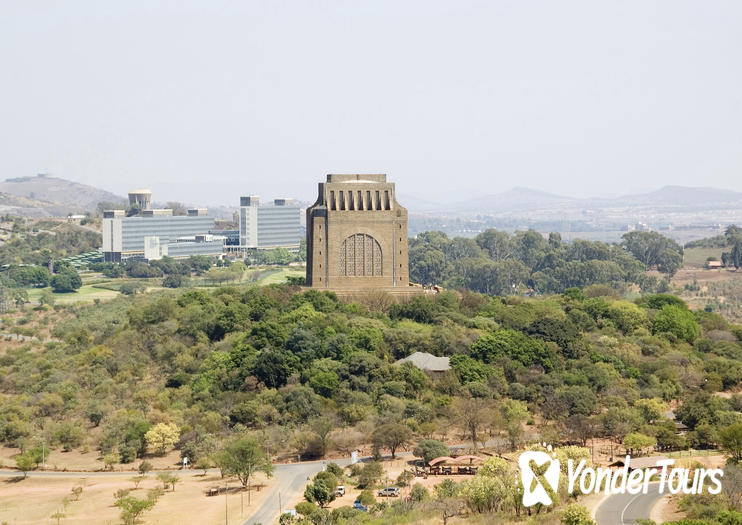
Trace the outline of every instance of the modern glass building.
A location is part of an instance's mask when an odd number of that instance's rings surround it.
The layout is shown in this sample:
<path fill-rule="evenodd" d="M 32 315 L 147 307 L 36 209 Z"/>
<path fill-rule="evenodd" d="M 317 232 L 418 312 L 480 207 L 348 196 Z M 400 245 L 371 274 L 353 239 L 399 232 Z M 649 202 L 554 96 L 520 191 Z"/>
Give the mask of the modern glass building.
<path fill-rule="evenodd" d="M 172 257 L 186 257 L 192 255 L 219 255 L 223 252 L 224 238 L 220 237 L 206 242 L 202 239 L 208 232 L 214 229 L 214 219 L 206 216 L 183 216 L 161 215 L 126 217 L 118 210 L 105 212 L 103 220 L 103 244 L 104 260 L 108 262 L 116 262 L 132 257 L 143 257 L 145 250 L 145 238 L 157 238 L 160 246 L 168 246 L 162 252 Z M 179 239 L 183 240 L 182 246 L 175 246 Z M 196 236 L 200 236 L 200 242 L 195 242 Z"/>
<path fill-rule="evenodd" d="M 260 205 L 258 196 L 249 196 L 240 198 L 240 247 L 246 248 L 271 249 L 281 247 L 294 251 L 298 250 L 301 236 L 300 215 L 300 207 L 289 199 L 275 199 L 273 203 Z"/>

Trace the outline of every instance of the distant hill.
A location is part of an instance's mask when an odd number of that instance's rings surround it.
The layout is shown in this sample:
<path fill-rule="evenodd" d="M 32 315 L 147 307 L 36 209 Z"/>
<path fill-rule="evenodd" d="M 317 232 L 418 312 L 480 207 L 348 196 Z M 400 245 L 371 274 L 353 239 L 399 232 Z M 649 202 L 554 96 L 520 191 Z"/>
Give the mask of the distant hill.
<path fill-rule="evenodd" d="M 733 207 L 742 206 L 742 193 L 729 190 L 707 187 L 666 186 L 654 191 L 607 198 L 572 198 L 529 188 L 517 187 L 501 193 L 482 195 L 448 203 L 433 203 L 407 194 L 400 202 L 413 212 L 448 212 L 473 215 L 508 212 L 530 212 L 538 210 L 583 209 L 592 209 L 650 207 L 664 208 L 668 207 L 703 208 Z"/>
<path fill-rule="evenodd" d="M 450 211 L 459 212 L 469 212 L 477 214 L 485 214 L 494 212 L 511 211 L 527 209 L 555 208 L 566 204 L 575 203 L 576 199 L 529 188 L 521 187 L 516 187 L 501 193 L 481 195 L 476 197 L 451 203 L 445 207 Z M 436 206 L 430 205 L 428 209 L 443 209 L 441 205 Z M 407 206 L 414 209 L 414 205 Z"/>
<path fill-rule="evenodd" d="M 717 206 L 737 203 L 742 205 L 742 193 L 738 192 L 710 187 L 666 186 L 658 190 L 647 193 L 623 196 L 609 201 L 615 203 L 641 205 L 686 206 Z"/>
<path fill-rule="evenodd" d="M 45 208 L 52 205 L 49 203 L 36 200 L 0 192 L 0 215 L 8 214 L 12 215 L 36 218 L 50 217 L 53 214 Z"/>
<path fill-rule="evenodd" d="M 6 196 L 0 199 L 0 211 L 7 213 L 13 213 L 26 216 L 62 216 L 72 213 L 82 213 L 95 210 L 98 203 L 102 201 L 113 202 L 125 202 L 126 199 L 110 192 L 87 185 L 59 178 L 42 175 L 31 177 L 10 178 L 0 183 L 0 193 Z"/>

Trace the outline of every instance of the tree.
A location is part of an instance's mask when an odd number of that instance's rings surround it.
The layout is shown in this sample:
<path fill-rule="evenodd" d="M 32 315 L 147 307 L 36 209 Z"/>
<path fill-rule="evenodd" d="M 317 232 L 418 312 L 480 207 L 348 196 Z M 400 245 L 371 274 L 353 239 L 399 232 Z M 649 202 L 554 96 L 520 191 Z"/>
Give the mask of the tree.
<path fill-rule="evenodd" d="M 517 450 L 523 434 L 523 424 L 528 417 L 528 410 L 526 402 L 510 399 L 505 399 L 500 405 L 500 411 L 507 435 L 512 450 Z"/>
<path fill-rule="evenodd" d="M 57 521 L 57 525 L 59 525 L 61 519 L 66 517 L 66 514 L 60 511 L 58 511 L 56 512 L 49 517 L 52 519 L 56 519 Z"/>
<path fill-rule="evenodd" d="M 372 486 L 385 474 L 381 463 L 374 461 L 364 464 L 360 471 L 358 487 L 363 489 Z"/>
<path fill-rule="evenodd" d="M 338 389 L 340 383 L 338 375 L 334 372 L 330 371 L 319 371 L 312 374 L 309 383 L 315 392 L 326 398 L 331 398 Z"/>
<path fill-rule="evenodd" d="M 175 485 L 181 480 L 178 476 L 170 472 L 161 472 L 157 474 L 157 478 L 163 483 L 163 488 L 167 490 L 168 486 L 172 487 L 172 491 L 175 491 Z"/>
<path fill-rule="evenodd" d="M 305 490 L 304 497 L 310 502 L 317 503 L 320 507 L 324 507 L 335 499 L 338 483 L 336 476 L 330 472 L 326 471 L 320 471 L 314 478 L 313 483 L 308 484 Z"/>
<path fill-rule="evenodd" d="M 724 428 L 719 431 L 719 439 L 723 449 L 728 453 L 735 462 L 742 460 L 742 423 L 737 423 Z"/>
<path fill-rule="evenodd" d="M 145 460 L 140 463 L 138 467 L 138 471 L 142 476 L 146 476 L 153 469 L 153 465 L 148 461 Z"/>
<path fill-rule="evenodd" d="M 146 432 L 145 439 L 148 447 L 156 454 L 163 455 L 174 448 L 180 436 L 180 430 L 178 426 L 173 423 L 168 424 L 164 423 L 158 423 Z"/>
<path fill-rule="evenodd" d="M 561 520 L 564 525 L 594 525 L 595 522 L 591 518 L 589 510 L 584 506 L 574 503 L 573 503 L 566 506 L 562 512 Z"/>
<path fill-rule="evenodd" d="M 18 455 L 15 459 L 17 467 L 24 474 L 24 478 L 28 477 L 27 476 L 27 472 L 32 470 L 35 468 L 36 464 L 32 456 L 27 453 Z"/>
<path fill-rule="evenodd" d="M 476 450 L 479 439 L 479 431 L 490 419 L 491 405 L 488 400 L 480 398 L 460 398 L 455 401 L 454 408 L 461 425 L 467 432 L 473 446 Z"/>
<path fill-rule="evenodd" d="M 194 468 L 198 469 L 203 471 L 203 476 L 206 476 L 207 472 L 213 465 L 213 461 L 208 457 L 202 457 L 197 459 Z"/>
<path fill-rule="evenodd" d="M 663 236 L 657 232 L 637 231 L 627 233 L 622 236 L 623 241 L 622 244 L 625 249 L 640 261 L 645 264 L 647 268 L 656 268 L 660 271 L 672 275 L 679 269 L 682 264 L 682 255 L 683 251 L 682 247 L 673 240 Z"/>
<path fill-rule="evenodd" d="M 332 419 L 325 417 L 321 417 L 315 419 L 310 422 L 310 427 L 317 438 L 320 448 L 321 457 L 325 457 L 330 439 L 330 434 L 335 427 L 335 423 Z"/>
<path fill-rule="evenodd" d="M 119 290 L 123 295 L 134 295 L 138 293 L 142 292 L 146 290 L 146 284 L 139 282 L 125 282 L 120 285 Z"/>
<path fill-rule="evenodd" d="M 410 492 L 410 497 L 412 501 L 419 502 L 426 501 L 429 497 L 429 493 L 427 489 L 420 483 L 416 483 L 412 488 Z"/>
<path fill-rule="evenodd" d="M 477 244 L 488 252 L 490 258 L 494 261 L 504 260 L 512 257 L 514 249 L 511 242 L 510 234 L 490 228 L 479 234 L 475 239 Z"/>
<path fill-rule="evenodd" d="M 699 336 L 699 329 L 697 321 L 693 313 L 686 308 L 675 305 L 664 305 L 653 321 L 653 333 L 671 333 L 679 338 L 691 343 Z"/>
<path fill-rule="evenodd" d="M 412 435 L 410 430 L 406 425 L 399 423 L 386 423 L 378 427 L 371 436 L 371 440 L 375 448 L 389 448 L 393 460 L 395 455 L 397 449 L 408 442 Z"/>
<path fill-rule="evenodd" d="M 503 358 L 513 359 L 527 366 L 539 364 L 549 371 L 553 368 L 555 356 L 553 351 L 549 349 L 543 341 L 529 337 L 518 331 L 510 329 L 504 329 L 492 334 L 487 332 L 474 341 L 471 345 L 471 356 L 487 363 L 491 363 Z"/>
<path fill-rule="evenodd" d="M 625 436 L 623 440 L 623 446 L 631 453 L 637 451 L 640 455 L 644 449 L 655 446 L 657 442 L 654 437 L 639 433 L 630 433 Z"/>
<path fill-rule="evenodd" d="M 164 278 L 162 283 L 163 287 L 174 288 L 179 288 L 183 286 L 187 283 L 188 277 L 181 274 L 169 274 Z"/>
<path fill-rule="evenodd" d="M 138 489 L 139 484 L 144 480 L 145 476 L 143 475 L 137 475 L 139 476 L 134 476 L 129 479 L 134 483 L 135 489 Z"/>
<path fill-rule="evenodd" d="M 618 329 L 627 335 L 647 322 L 647 318 L 645 311 L 635 304 L 625 301 L 615 301 L 607 309 L 605 316 L 613 321 Z"/>
<path fill-rule="evenodd" d="M 51 284 L 52 288 L 55 293 L 64 293 L 73 292 L 82 286 L 82 281 L 77 271 L 71 268 L 67 268 L 61 273 L 54 275 L 51 280 Z"/>
<path fill-rule="evenodd" d="M 39 299 L 39 303 L 42 305 L 54 306 L 56 299 L 52 291 L 46 289 L 43 290 Z"/>
<path fill-rule="evenodd" d="M 250 500 L 249 485 L 253 476 L 257 472 L 262 472 L 269 477 L 273 475 L 273 467 L 268 456 L 263 450 L 256 439 L 251 436 L 245 436 L 233 440 L 226 444 L 223 450 L 216 454 L 216 464 L 226 474 L 236 476 L 244 487 L 248 487 L 248 505 Z"/>
<path fill-rule="evenodd" d="M 125 496 L 115 500 L 117 501 L 113 504 L 121 509 L 121 518 L 125 525 L 133 525 L 137 523 L 140 516 L 154 507 L 156 500 L 152 498 L 143 498 L 141 499 L 130 496 Z"/>
<path fill-rule="evenodd" d="M 17 289 L 13 291 L 13 300 L 17 309 L 24 310 L 24 306 L 29 300 L 28 296 L 28 292 L 24 289 Z"/>
<path fill-rule="evenodd" d="M 419 442 L 413 451 L 414 456 L 423 458 L 424 462 L 427 464 L 433 459 L 438 457 L 450 455 L 450 450 L 447 444 L 440 441 L 432 439 L 427 439 Z"/>
<path fill-rule="evenodd" d="M 499 476 L 496 477 L 475 475 L 471 480 L 464 484 L 461 494 L 467 501 L 470 508 L 479 513 L 498 511 L 505 505 L 509 498 L 510 493 L 512 489 L 512 479 L 506 480 Z"/>

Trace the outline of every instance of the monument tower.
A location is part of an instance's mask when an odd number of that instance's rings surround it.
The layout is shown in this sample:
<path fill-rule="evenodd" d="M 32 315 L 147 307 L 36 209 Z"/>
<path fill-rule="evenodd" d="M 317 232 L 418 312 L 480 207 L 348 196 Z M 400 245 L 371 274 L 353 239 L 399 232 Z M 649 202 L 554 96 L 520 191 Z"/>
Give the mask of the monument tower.
<path fill-rule="evenodd" d="M 387 182 L 385 174 L 367 175 L 348 175 L 330 174 L 325 183 L 319 183 L 318 201 L 306 211 L 307 241 L 307 286 L 331 290 L 362 290 L 371 288 L 403 291 L 408 289 L 409 281 L 407 235 L 407 210 L 396 201 L 395 183 Z"/>

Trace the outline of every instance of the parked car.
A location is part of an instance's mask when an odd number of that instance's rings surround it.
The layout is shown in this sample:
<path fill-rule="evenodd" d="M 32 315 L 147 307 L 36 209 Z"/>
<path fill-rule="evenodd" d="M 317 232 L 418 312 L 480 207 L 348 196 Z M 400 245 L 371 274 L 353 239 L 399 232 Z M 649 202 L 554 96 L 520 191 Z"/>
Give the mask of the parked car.
<path fill-rule="evenodd" d="M 365 512 L 368 510 L 367 506 L 363 505 L 360 500 L 358 500 L 358 499 L 354 501 L 353 506 L 354 509 L 359 510 Z"/>
<path fill-rule="evenodd" d="M 339 485 L 341 486 L 338 486 L 336 492 L 336 496 L 339 497 L 343 496 L 345 493 L 345 489 L 343 485 Z"/>
<path fill-rule="evenodd" d="M 396 487 L 387 487 L 378 491 L 378 496 L 381 497 L 398 497 L 400 494 L 400 489 Z"/>

